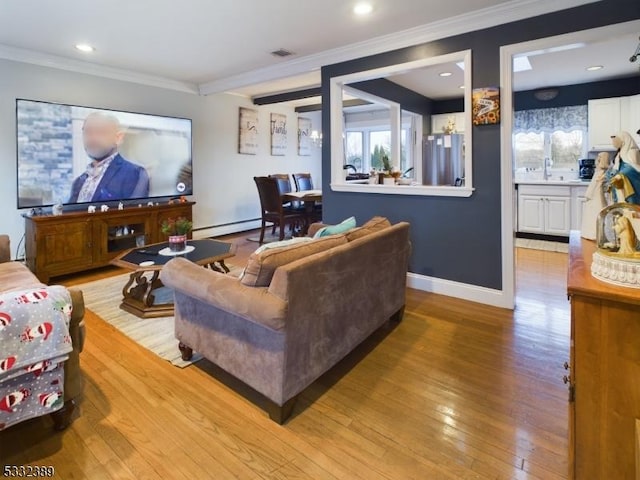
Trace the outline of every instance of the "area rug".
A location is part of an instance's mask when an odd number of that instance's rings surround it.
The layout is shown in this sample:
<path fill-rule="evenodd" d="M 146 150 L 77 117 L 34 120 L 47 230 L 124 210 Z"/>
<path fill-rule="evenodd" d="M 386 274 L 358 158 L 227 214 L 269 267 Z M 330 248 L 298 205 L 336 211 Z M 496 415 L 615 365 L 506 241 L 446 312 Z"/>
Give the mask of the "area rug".
<path fill-rule="evenodd" d="M 569 249 L 569 244 L 567 243 L 548 241 L 533 239 L 520 238 L 516 238 L 515 246 L 519 248 L 531 249 L 549 251 L 563 253 L 568 253 Z"/>
<path fill-rule="evenodd" d="M 273 235 L 269 233 L 265 232 L 264 240 L 263 243 L 270 243 L 280 241 L 279 237 L 279 233 Z M 247 241 L 259 243 L 260 239 L 260 234 L 246 238 Z M 292 238 L 291 233 L 287 231 L 284 238 L 286 240 Z M 270 227 L 269 230 L 270 232 Z"/>
<path fill-rule="evenodd" d="M 174 316 L 144 319 L 119 309 L 122 297 L 122 290 L 128 279 L 128 273 L 75 286 L 82 291 L 85 302 L 85 307 L 102 319 L 145 348 L 178 367 L 183 368 L 203 358 L 196 351 L 191 361 L 182 361 L 178 347 L 178 341 L 174 335 Z M 166 287 L 155 292 L 161 301 L 171 297 L 172 291 Z M 229 265 L 231 275 L 239 276 L 241 269 Z"/>

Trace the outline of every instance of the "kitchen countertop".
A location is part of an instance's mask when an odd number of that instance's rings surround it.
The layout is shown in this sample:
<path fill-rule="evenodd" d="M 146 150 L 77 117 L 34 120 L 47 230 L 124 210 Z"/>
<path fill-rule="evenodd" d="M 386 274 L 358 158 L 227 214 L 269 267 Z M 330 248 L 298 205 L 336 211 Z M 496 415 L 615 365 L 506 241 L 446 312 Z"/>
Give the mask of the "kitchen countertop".
<path fill-rule="evenodd" d="M 588 186 L 591 180 L 582 180 L 576 179 L 574 180 L 514 180 L 514 184 L 527 185 L 538 185 L 561 186 Z"/>

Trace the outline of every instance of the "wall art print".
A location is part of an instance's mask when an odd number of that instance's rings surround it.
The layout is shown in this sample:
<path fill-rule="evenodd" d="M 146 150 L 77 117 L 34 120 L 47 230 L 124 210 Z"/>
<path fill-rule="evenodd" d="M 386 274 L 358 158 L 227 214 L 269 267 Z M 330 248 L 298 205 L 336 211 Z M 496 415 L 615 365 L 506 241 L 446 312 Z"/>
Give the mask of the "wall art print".
<path fill-rule="evenodd" d="M 283 156 L 286 154 L 287 146 L 287 118 L 285 114 L 271 113 L 270 121 L 271 125 L 271 156 Z"/>
<path fill-rule="evenodd" d="M 258 150 L 258 111 L 250 108 L 240 107 L 239 112 L 239 136 L 238 153 L 243 154 L 256 155 Z"/>
<path fill-rule="evenodd" d="M 473 125 L 481 125 L 500 124 L 500 94 L 499 87 L 486 87 L 484 88 L 474 88 L 472 94 L 472 117 Z"/>
<path fill-rule="evenodd" d="M 311 156 L 311 139 L 310 139 L 312 124 L 311 119 L 303 117 L 298 117 L 298 156 Z"/>

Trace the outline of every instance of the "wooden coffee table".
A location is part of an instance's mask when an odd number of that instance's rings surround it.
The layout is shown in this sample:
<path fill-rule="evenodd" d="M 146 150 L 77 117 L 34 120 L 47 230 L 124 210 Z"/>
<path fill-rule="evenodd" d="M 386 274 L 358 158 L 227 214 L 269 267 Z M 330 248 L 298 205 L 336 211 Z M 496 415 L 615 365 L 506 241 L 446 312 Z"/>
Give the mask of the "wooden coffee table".
<path fill-rule="evenodd" d="M 235 255 L 235 244 L 208 239 L 201 240 L 188 240 L 187 245 L 187 250 L 183 252 L 169 252 L 169 242 L 150 245 L 139 248 L 134 248 L 124 252 L 112 260 L 112 264 L 132 271 L 128 281 L 123 288 L 123 298 L 120 308 L 141 318 L 153 318 L 174 315 L 174 302 L 168 299 L 160 300 L 157 295 L 159 289 L 165 288 L 159 277 L 161 270 L 166 263 L 178 256 L 186 259 L 204 267 L 223 273 L 230 272 L 224 261 Z"/>

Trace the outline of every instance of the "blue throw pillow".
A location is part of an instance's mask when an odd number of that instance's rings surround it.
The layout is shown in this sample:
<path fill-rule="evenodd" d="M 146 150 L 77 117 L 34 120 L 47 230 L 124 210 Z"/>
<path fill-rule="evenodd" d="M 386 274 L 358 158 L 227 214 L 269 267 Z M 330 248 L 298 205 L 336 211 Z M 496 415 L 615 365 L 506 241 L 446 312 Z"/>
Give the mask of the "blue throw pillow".
<path fill-rule="evenodd" d="M 317 231 L 313 238 L 319 238 L 328 236 L 332 235 L 345 233 L 350 230 L 356 227 L 356 220 L 354 216 L 348 218 L 339 224 L 336 225 L 326 226 L 322 228 Z"/>

